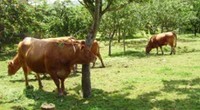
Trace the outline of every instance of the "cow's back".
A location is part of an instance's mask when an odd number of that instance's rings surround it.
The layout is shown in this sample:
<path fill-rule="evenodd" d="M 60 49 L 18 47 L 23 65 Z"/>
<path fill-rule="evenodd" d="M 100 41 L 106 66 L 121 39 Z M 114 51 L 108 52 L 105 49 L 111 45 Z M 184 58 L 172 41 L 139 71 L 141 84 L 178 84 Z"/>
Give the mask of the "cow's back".
<path fill-rule="evenodd" d="M 33 38 L 28 37 L 26 38 L 18 44 L 18 52 L 21 57 L 23 56 L 24 57 L 30 47 L 31 43 L 31 39 Z"/>
<path fill-rule="evenodd" d="M 45 73 L 44 58 L 44 52 L 46 47 L 44 46 L 48 43 L 47 42 L 39 39 L 33 38 L 26 38 L 21 42 L 20 43 L 18 47 L 18 51 L 20 58 L 21 62 L 28 65 L 28 67 L 30 67 L 32 71 L 39 73 Z"/>
<path fill-rule="evenodd" d="M 77 44 L 74 44 L 70 42 L 67 40 L 63 41 L 57 41 L 47 42 L 49 43 L 45 46 L 47 47 L 45 50 L 45 58 L 55 58 L 51 60 L 52 62 L 53 64 L 53 62 L 58 63 L 64 63 L 68 62 L 72 59 L 76 57 L 76 52 L 77 50 L 78 52 L 77 47 L 78 49 Z"/>
<path fill-rule="evenodd" d="M 74 54 L 74 48 L 70 47 L 71 45 L 72 47 L 71 38 L 67 37 L 61 37 L 63 38 L 58 38 L 40 39 L 33 39 L 31 43 L 31 45 L 29 51 L 27 51 L 27 57 L 26 55 L 27 64 L 34 70 L 32 71 L 39 72 L 47 72 L 47 70 L 45 69 L 54 67 L 58 68 L 61 67 L 58 65 L 61 65 L 67 62 L 71 59 Z"/>
<path fill-rule="evenodd" d="M 153 37 L 153 43 L 158 45 L 159 46 L 170 44 L 174 42 L 174 36 L 172 32 L 167 32 L 165 33 L 158 34 L 154 36 Z"/>

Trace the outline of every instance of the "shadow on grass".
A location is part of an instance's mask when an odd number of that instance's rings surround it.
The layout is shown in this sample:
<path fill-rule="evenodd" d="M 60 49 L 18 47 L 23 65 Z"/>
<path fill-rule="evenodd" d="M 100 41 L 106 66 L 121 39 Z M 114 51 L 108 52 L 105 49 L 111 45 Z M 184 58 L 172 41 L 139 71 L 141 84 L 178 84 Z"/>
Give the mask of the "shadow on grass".
<path fill-rule="evenodd" d="M 53 81 L 51 77 L 50 78 L 49 74 L 45 74 L 47 75 L 45 76 L 42 74 L 40 74 L 41 81 L 46 80 L 52 80 Z M 36 78 L 28 78 L 28 82 L 34 82 L 38 80 L 36 77 L 36 75 L 35 73 L 32 73 L 27 76 L 34 75 L 35 77 Z M 25 82 L 25 78 L 23 79 L 16 79 L 8 80 L 12 83 L 21 82 Z M 73 77 L 77 77 L 81 75 L 81 72 L 79 72 L 75 74 L 73 73 L 71 73 L 68 77 L 68 78 Z M 5 76 L 0 76 L 0 78 L 3 78 L 7 76 Z"/>
<path fill-rule="evenodd" d="M 178 54 L 190 53 L 199 52 L 200 52 L 200 50 L 198 49 L 192 48 L 186 47 L 188 46 L 180 47 L 178 45 L 177 49 L 176 49 Z"/>
<path fill-rule="evenodd" d="M 114 53 L 110 56 L 112 57 L 125 56 L 137 57 L 142 58 L 142 57 L 146 57 L 146 56 L 145 52 L 135 51 L 128 50 L 127 52 L 126 50 L 124 54 L 124 52 L 120 52 Z"/>
<path fill-rule="evenodd" d="M 25 79 L 13 79 L 9 81 L 13 83 L 20 82 L 25 82 Z M 28 82 L 33 82 L 37 81 L 37 78 L 30 78 L 29 77 Z M 51 80 L 51 77 L 44 77 L 46 78 L 42 77 L 41 80 L 41 81 L 44 80 Z M 53 80 L 52 79 L 52 81 L 53 81 Z"/>
<path fill-rule="evenodd" d="M 195 110 L 200 109 L 200 85 L 199 87 L 200 83 L 200 78 L 198 78 L 200 77 L 189 80 L 184 80 L 186 79 L 180 80 L 168 80 L 170 81 L 163 80 L 163 83 L 164 87 L 162 91 L 169 93 L 176 93 L 180 95 L 187 95 L 187 98 L 183 99 L 179 99 L 175 100 L 172 104 L 177 108 L 175 109 L 190 109 Z"/>
<path fill-rule="evenodd" d="M 34 110 L 35 109 L 39 109 L 43 102 L 51 103 L 55 104 L 57 110 L 72 110 L 70 109 L 77 110 L 83 109 L 86 110 L 111 110 L 115 109 L 138 110 L 146 110 L 153 109 L 168 110 L 174 109 L 179 110 L 183 110 L 187 109 L 196 110 L 200 108 L 200 90 L 199 86 L 200 82 L 200 78 L 195 78 L 197 79 L 185 80 L 175 80 L 163 81 L 164 87 L 163 89 L 156 91 L 147 92 L 143 94 L 139 95 L 135 98 L 129 98 L 129 97 L 134 89 L 135 88 L 124 88 L 118 91 L 108 92 L 105 91 L 101 89 L 93 88 L 92 91 L 93 94 L 91 98 L 85 99 L 81 98 L 79 91 L 81 90 L 81 86 L 79 85 L 69 90 L 73 90 L 77 93 L 73 94 L 69 94 L 66 96 L 62 97 L 58 97 L 57 93 L 55 92 L 49 92 L 42 90 L 30 90 L 24 89 L 24 93 L 27 98 L 35 100 L 35 104 L 29 104 L 29 106 L 32 106 Z M 175 99 L 168 99 L 164 98 L 160 99 L 158 97 L 164 92 L 170 95 L 170 92 L 186 95 L 188 97 L 184 98 L 175 97 Z M 185 86 L 182 88 L 178 87 L 180 86 Z M 190 87 L 187 86 L 190 85 Z"/>
<path fill-rule="evenodd" d="M 195 95 L 195 92 L 199 94 L 200 96 L 200 89 L 199 87 L 195 87 L 195 88 L 192 86 L 199 86 L 200 84 L 200 78 L 194 78 L 196 79 L 188 80 L 171 80 L 169 81 L 163 80 L 164 87 L 163 91 L 170 92 L 177 91 L 175 92 L 184 93 L 182 94 L 187 93 L 193 94 L 193 91 Z M 200 100 L 199 101 L 200 103 Z"/>

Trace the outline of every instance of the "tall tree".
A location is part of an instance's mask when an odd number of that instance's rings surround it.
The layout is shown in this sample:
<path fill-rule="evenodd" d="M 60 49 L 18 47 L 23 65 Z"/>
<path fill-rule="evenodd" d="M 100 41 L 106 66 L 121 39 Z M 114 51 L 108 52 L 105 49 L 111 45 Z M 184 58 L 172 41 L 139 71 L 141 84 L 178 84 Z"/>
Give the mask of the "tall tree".
<path fill-rule="evenodd" d="M 132 2 L 134 1 L 132 0 L 121 0 L 123 1 L 115 0 L 79 0 L 79 1 L 90 13 L 92 17 L 92 22 L 85 40 L 86 40 L 86 45 L 91 46 L 96 37 L 97 32 L 99 28 L 99 27 L 102 17 L 106 12 L 111 11 L 112 11 L 123 8 L 123 7 Z M 90 97 L 91 95 L 91 89 L 90 72 L 90 68 L 89 64 L 83 64 L 82 67 L 82 85 L 83 97 L 86 98 Z M 138 1 L 142 1 L 144 0 L 140 0 Z"/>

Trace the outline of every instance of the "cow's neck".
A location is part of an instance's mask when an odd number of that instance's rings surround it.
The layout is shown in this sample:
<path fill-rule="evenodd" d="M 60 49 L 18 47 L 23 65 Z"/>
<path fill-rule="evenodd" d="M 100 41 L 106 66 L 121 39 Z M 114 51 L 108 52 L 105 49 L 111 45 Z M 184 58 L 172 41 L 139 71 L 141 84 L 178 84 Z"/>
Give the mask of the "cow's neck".
<path fill-rule="evenodd" d="M 71 64 L 79 64 L 83 62 L 81 58 L 82 58 L 82 56 L 81 51 L 79 46 L 77 46 L 76 49 L 76 51 L 72 59 Z"/>
<path fill-rule="evenodd" d="M 21 64 L 19 60 L 18 54 L 13 58 L 12 62 L 14 67 L 17 72 L 21 66 Z"/>

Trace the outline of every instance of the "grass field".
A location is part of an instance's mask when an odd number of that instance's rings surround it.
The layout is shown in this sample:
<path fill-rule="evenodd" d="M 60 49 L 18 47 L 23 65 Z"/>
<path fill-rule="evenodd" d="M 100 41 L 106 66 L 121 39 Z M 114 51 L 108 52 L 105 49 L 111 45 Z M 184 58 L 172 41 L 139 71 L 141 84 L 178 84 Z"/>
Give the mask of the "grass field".
<path fill-rule="evenodd" d="M 123 53 L 122 43 L 113 43 L 112 52 L 112 56 L 108 57 L 108 42 L 100 42 L 102 56 L 106 66 L 106 68 L 98 68 L 100 65 L 100 61 L 98 60 L 95 68 L 91 69 L 92 97 L 87 99 L 82 99 L 81 84 L 81 72 L 77 75 L 71 75 L 65 82 L 66 89 L 68 92 L 67 96 L 59 98 L 56 92 L 51 92 L 55 89 L 55 85 L 51 79 L 43 79 L 42 82 L 44 86 L 43 90 L 39 90 L 37 81 L 33 74 L 29 75 L 30 83 L 35 88 L 31 89 L 25 89 L 24 76 L 22 70 L 18 71 L 15 76 L 7 76 L 7 62 L 14 56 L 15 50 L 11 50 L 0 53 L 0 110 L 39 110 L 41 105 L 44 103 L 54 103 L 57 110 L 131 110 L 200 110 L 200 37 L 190 37 L 181 35 L 183 36 L 178 36 L 177 53 L 176 55 L 169 55 L 170 51 L 168 46 L 164 48 L 165 55 L 155 55 L 156 51 L 154 49 L 149 56 L 145 56 L 144 49 L 146 41 L 135 39 L 127 40 L 127 44 L 126 53 Z M 82 69 L 79 66 L 79 71 Z"/>

